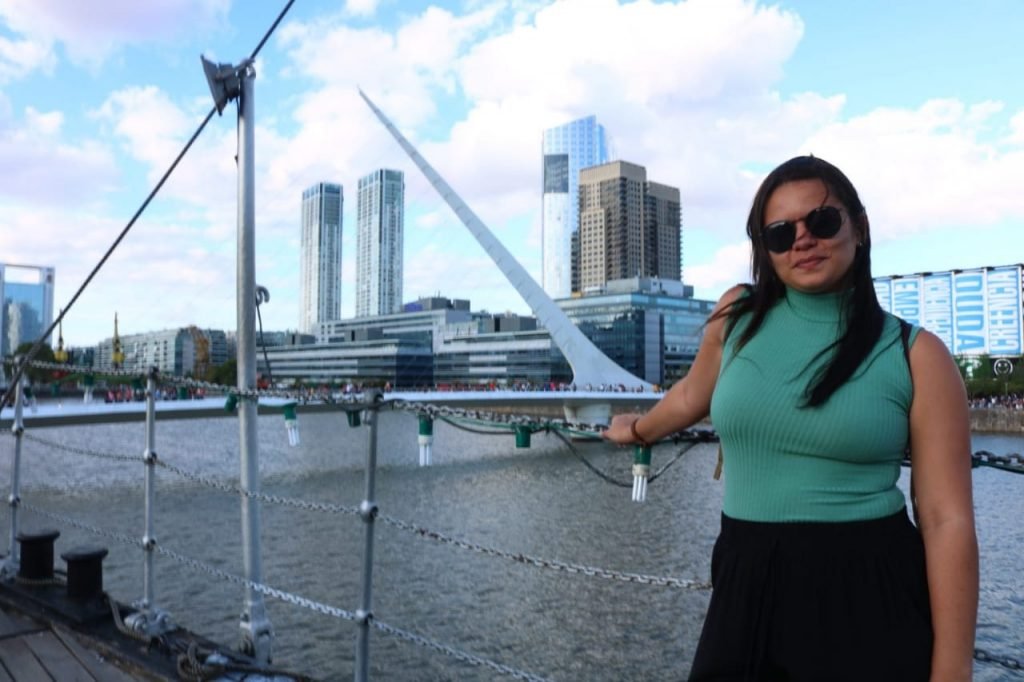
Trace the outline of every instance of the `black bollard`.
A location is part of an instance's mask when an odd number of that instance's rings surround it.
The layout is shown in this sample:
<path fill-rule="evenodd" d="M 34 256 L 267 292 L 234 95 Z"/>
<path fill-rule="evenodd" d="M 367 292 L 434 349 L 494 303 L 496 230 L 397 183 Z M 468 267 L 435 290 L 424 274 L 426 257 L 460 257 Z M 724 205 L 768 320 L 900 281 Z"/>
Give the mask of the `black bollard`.
<path fill-rule="evenodd" d="M 46 529 L 34 532 L 19 532 L 16 537 L 20 547 L 20 563 L 18 571 L 18 577 L 23 579 L 36 581 L 53 579 L 54 575 L 54 543 L 60 532 L 54 529 Z"/>
<path fill-rule="evenodd" d="M 74 548 L 61 554 L 61 558 L 67 562 L 67 592 L 70 599 L 85 600 L 101 596 L 103 592 L 103 580 L 102 563 L 108 552 L 108 548 L 92 546 L 83 546 Z"/>

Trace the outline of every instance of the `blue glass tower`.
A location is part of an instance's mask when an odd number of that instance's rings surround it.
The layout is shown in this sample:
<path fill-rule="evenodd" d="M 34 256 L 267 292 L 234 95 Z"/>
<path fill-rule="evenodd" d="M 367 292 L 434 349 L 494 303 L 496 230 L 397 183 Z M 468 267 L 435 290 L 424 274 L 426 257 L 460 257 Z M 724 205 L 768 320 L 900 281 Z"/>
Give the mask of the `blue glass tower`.
<path fill-rule="evenodd" d="M 0 355 L 12 354 L 20 344 L 37 340 L 53 321 L 54 268 L 26 265 L 0 264 Z"/>
<path fill-rule="evenodd" d="M 604 129 L 592 115 L 544 131 L 542 144 L 543 178 L 542 223 L 542 287 L 549 296 L 556 299 L 569 297 L 574 291 L 580 291 L 578 193 L 580 169 L 609 162 L 609 152 Z"/>

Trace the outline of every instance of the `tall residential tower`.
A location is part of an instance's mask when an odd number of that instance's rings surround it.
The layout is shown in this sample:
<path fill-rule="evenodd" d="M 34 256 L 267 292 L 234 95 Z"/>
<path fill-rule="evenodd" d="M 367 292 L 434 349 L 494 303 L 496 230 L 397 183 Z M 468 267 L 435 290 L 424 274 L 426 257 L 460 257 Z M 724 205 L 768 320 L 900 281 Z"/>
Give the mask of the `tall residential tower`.
<path fill-rule="evenodd" d="M 580 290 L 585 294 L 602 292 L 608 282 L 637 277 L 679 281 L 681 277 L 680 235 L 682 230 L 679 189 L 648 181 L 644 167 L 623 161 L 616 161 L 582 170 L 580 174 L 580 247 L 581 261 Z"/>
<path fill-rule="evenodd" d="M 404 204 L 404 177 L 402 171 L 379 169 L 359 179 L 357 202 L 357 230 L 356 317 L 383 315 L 401 312 L 402 306 Z"/>
<path fill-rule="evenodd" d="M 580 290 L 578 199 L 579 173 L 580 169 L 608 162 L 609 154 L 604 128 L 596 122 L 596 116 L 589 116 L 544 131 L 542 144 L 543 166 L 542 233 L 542 287 L 551 298 L 565 298 Z"/>
<path fill-rule="evenodd" d="M 316 333 L 317 323 L 341 319 L 341 292 L 342 220 L 343 193 L 341 184 L 319 183 L 303 191 L 302 208 L 301 259 L 300 270 L 301 283 L 300 316 L 300 329 L 307 333 Z"/>

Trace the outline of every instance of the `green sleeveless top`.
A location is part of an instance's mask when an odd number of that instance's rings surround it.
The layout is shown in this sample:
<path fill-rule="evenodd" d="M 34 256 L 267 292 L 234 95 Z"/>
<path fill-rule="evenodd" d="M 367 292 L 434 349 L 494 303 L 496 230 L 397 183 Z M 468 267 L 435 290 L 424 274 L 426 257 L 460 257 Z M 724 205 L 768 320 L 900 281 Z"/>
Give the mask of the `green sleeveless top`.
<path fill-rule="evenodd" d="M 721 440 L 724 456 L 724 514 L 736 519 L 770 522 L 869 520 L 893 514 L 905 505 L 904 495 L 896 486 L 908 434 L 912 384 L 897 318 L 887 313 L 880 341 L 851 378 L 822 407 L 802 408 L 805 389 L 818 368 L 830 360 L 831 352 L 814 361 L 819 352 L 838 337 L 840 308 L 844 294 L 806 294 L 791 289 L 767 314 L 759 331 L 737 354 L 735 346 L 749 318 L 741 319 L 725 342 L 719 374 L 711 405 L 711 419 Z M 911 343 L 919 330 L 912 329 Z"/>

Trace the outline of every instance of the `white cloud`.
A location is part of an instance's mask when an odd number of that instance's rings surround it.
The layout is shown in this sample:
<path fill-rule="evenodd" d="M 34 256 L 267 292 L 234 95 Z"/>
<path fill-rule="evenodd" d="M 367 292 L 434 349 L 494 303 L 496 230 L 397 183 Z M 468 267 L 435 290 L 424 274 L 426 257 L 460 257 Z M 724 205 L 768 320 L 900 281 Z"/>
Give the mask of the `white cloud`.
<path fill-rule="evenodd" d="M 723 291 L 735 284 L 750 281 L 750 245 L 749 240 L 725 246 L 717 250 L 710 262 L 684 267 L 684 281 L 701 290 L 710 291 Z"/>
<path fill-rule="evenodd" d="M 376 11 L 380 0 L 346 0 L 345 5 L 345 12 L 351 15 L 365 17 L 371 17 Z"/>
<path fill-rule="evenodd" d="M 105 0 L 101 2 L 81 2 L 77 0 L 0 0 L 0 17 L 11 30 L 26 37 L 22 44 L 31 46 L 36 54 L 30 61 L 35 66 L 52 66 L 52 44 L 61 42 L 73 62 L 93 68 L 97 67 L 112 53 L 124 45 L 169 41 L 187 32 L 208 30 L 222 24 L 231 0 L 161 0 L 157 2 L 139 2 L 135 0 Z M 0 61 L 3 57 L 3 46 L 0 42 Z"/>
<path fill-rule="evenodd" d="M 64 114 L 58 111 L 40 112 L 30 107 L 25 110 L 23 122 L 2 113 L 9 108 L 4 101 L 0 101 L 0 176 L 5 177 L 0 187 L 0 201 L 6 200 L 27 205 L 52 204 L 75 205 L 87 198 L 96 196 L 97 188 L 106 189 L 117 175 L 111 151 L 96 141 L 87 139 L 72 143 L 64 140 L 61 134 Z"/>
<path fill-rule="evenodd" d="M 36 70 L 40 70 L 46 73 L 51 73 L 56 64 L 56 58 L 47 42 L 31 39 L 13 40 L 0 36 L 0 84 L 23 77 Z"/>
<path fill-rule="evenodd" d="M 802 147 L 840 166 L 859 189 L 871 219 L 874 238 L 883 240 L 957 225 L 990 226 L 1009 218 L 1024 219 L 1024 206 L 1019 199 L 1019 179 L 1024 176 L 1024 150 L 984 141 L 1000 107 L 987 102 L 970 108 L 956 99 L 929 100 L 916 109 L 879 108 L 864 115 L 826 125 L 809 137 Z"/>

